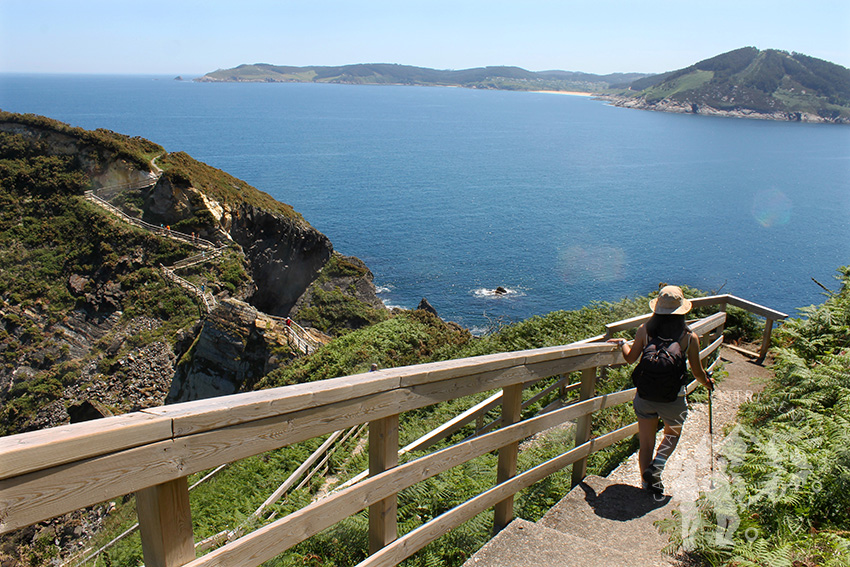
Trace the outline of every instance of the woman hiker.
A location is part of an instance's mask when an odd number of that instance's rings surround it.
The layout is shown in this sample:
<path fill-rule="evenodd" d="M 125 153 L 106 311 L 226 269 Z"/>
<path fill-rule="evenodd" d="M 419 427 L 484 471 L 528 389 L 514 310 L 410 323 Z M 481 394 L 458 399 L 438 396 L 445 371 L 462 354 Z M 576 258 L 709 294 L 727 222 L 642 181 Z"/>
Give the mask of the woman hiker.
<path fill-rule="evenodd" d="M 714 390 L 714 382 L 706 373 L 701 364 L 699 338 L 686 326 L 685 315 L 691 308 L 691 302 L 684 298 L 681 288 L 675 286 L 665 286 L 649 304 L 653 314 L 649 320 L 638 328 L 634 341 L 630 344 L 623 339 L 609 339 L 620 345 L 624 359 L 629 363 L 642 359 L 633 372 L 633 380 L 638 389 L 633 402 L 639 425 L 639 462 L 644 487 L 657 495 L 663 494 L 661 474 L 666 462 L 677 445 L 688 410 L 686 403 L 685 356 L 689 363 L 695 379 L 710 390 Z M 664 422 L 664 435 L 653 458 L 653 451 L 659 419 Z"/>

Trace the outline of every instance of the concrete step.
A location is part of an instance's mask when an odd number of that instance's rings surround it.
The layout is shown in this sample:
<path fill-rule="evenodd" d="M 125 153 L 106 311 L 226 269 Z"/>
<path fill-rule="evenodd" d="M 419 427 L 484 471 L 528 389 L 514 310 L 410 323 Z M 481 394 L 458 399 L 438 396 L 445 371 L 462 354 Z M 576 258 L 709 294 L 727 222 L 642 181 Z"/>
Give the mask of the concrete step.
<path fill-rule="evenodd" d="M 655 521 L 670 517 L 675 505 L 668 497 L 658 500 L 654 496 L 640 488 L 631 485 L 615 483 L 599 476 L 589 476 L 540 519 L 539 525 L 585 539 L 599 546 L 613 549 L 630 557 L 632 566 L 665 566 L 673 564 L 672 558 L 659 552 L 668 542 L 666 536 L 661 535 L 654 525 Z"/>
<path fill-rule="evenodd" d="M 482 548 L 472 557 L 465 562 L 463 567 L 632 567 L 636 565 L 630 556 L 606 546 L 601 546 L 581 538 L 517 518 Z"/>

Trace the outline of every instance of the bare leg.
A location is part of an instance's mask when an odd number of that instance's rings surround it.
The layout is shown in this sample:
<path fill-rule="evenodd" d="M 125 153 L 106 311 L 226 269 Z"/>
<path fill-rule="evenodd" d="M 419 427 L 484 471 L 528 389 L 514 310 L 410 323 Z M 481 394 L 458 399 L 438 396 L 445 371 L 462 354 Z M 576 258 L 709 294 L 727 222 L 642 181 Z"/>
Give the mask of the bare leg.
<path fill-rule="evenodd" d="M 652 463 L 659 471 L 663 469 L 668 459 L 677 445 L 681 434 L 682 428 L 681 424 L 672 426 L 664 423 L 664 435 L 659 445 L 654 459 Z"/>
<path fill-rule="evenodd" d="M 659 418 L 638 418 L 639 432 L 639 441 L 640 445 L 639 454 L 639 463 L 641 475 L 649 467 L 653 459 L 653 452 Z"/>

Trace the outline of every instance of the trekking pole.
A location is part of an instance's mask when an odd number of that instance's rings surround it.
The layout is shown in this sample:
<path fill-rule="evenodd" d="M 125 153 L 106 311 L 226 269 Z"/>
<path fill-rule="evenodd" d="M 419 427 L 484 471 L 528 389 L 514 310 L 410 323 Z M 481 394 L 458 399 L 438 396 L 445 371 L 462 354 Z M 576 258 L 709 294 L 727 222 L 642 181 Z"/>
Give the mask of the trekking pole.
<path fill-rule="evenodd" d="M 714 490 L 714 460 L 713 437 L 713 419 L 712 396 L 712 392 L 713 388 L 709 388 L 708 395 L 709 426 L 710 444 L 710 488 Z M 711 372 L 708 375 L 710 382 L 711 378 Z"/>

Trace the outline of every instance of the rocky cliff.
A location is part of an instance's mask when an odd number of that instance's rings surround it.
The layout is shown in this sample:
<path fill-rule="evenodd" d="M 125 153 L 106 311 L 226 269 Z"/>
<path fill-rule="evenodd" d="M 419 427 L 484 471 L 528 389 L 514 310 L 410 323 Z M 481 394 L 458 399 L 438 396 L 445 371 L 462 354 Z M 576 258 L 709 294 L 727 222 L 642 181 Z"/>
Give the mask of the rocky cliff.
<path fill-rule="evenodd" d="M 815 123 L 850 123 L 850 119 L 846 120 L 841 118 L 829 118 L 809 112 L 788 111 L 780 110 L 768 112 L 745 108 L 724 109 L 716 108 L 708 104 L 701 104 L 687 100 L 683 101 L 668 99 L 654 101 L 643 98 L 635 98 L 606 95 L 598 95 L 597 99 L 609 101 L 613 106 L 654 111 L 734 118 L 740 118 Z"/>
<path fill-rule="evenodd" d="M 260 310 L 275 315 L 287 315 L 300 297 L 308 288 L 331 257 L 333 250 L 330 240 L 323 234 L 308 225 L 244 203 L 230 213 L 230 236 L 241 246 L 250 265 L 250 273 L 257 289 L 249 301 Z"/>
<path fill-rule="evenodd" d="M 74 412 L 83 417 L 93 412 L 73 410 L 87 400 L 98 401 L 96 414 L 121 413 L 173 401 L 231 393 L 250 387 L 269 370 L 287 362 L 294 354 L 264 314 L 299 317 L 293 307 L 320 278 L 323 286 L 371 315 L 359 318 L 328 310 L 327 304 L 301 299 L 301 305 L 328 329 L 341 317 L 341 328 L 355 328 L 379 319 L 385 310 L 375 294 L 370 271 L 354 258 L 360 268 L 355 276 L 324 269 L 334 256 L 332 243 L 293 210 L 243 182 L 179 152 L 171 154 L 149 141 L 104 131 L 84 131 L 41 117 L 0 113 L 0 157 L 4 191 L 0 200 L 13 204 L 0 211 L 0 281 L 6 289 L 0 289 L 0 407 L 8 433 L 66 423 Z M 167 231 L 141 231 L 80 199 L 83 190 L 92 188 L 127 214 L 152 224 L 207 238 L 221 246 L 208 261 L 198 248 L 168 237 Z M 178 272 L 188 283 L 216 296 L 218 307 L 207 316 L 199 299 L 163 279 L 157 268 L 174 264 L 195 254 L 203 257 Z M 21 234 L 22 218 L 34 219 Z"/>
<path fill-rule="evenodd" d="M 176 369 L 167 398 L 168 403 L 201 399 L 236 393 L 245 386 L 252 385 L 268 371 L 268 361 L 270 357 L 270 346 L 255 325 L 258 317 L 258 311 L 247 304 L 234 300 L 224 300 L 201 323 L 202 327 L 190 348 L 182 358 Z"/>
<path fill-rule="evenodd" d="M 286 321 L 267 314 L 298 316 L 291 310 L 318 280 L 346 303 L 346 310 L 335 311 L 339 304 L 308 302 L 314 316 L 331 328 L 339 318 L 346 329 L 370 322 L 369 317 L 355 319 L 346 314 L 356 306 L 379 318 L 385 311 L 375 295 L 370 273 L 360 262 L 356 276 L 325 270 L 334 256 L 331 242 L 288 206 L 226 174 L 179 152 L 167 153 L 155 143 L 106 131 L 86 131 L 41 117 L 0 112 L 0 435 L 7 435 L 157 406 L 251 389 L 267 372 L 289 363 L 300 352 L 291 346 Z M 108 515 L 110 507 L 97 507 L 6 535 L 0 543 L 0 565 L 50 564 L 58 554 L 71 552 Z M 137 223 L 125 220 L 83 197 L 90 188 Z M 197 243 L 197 235 L 215 244 Z"/>

